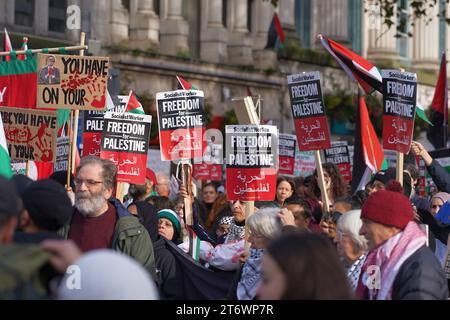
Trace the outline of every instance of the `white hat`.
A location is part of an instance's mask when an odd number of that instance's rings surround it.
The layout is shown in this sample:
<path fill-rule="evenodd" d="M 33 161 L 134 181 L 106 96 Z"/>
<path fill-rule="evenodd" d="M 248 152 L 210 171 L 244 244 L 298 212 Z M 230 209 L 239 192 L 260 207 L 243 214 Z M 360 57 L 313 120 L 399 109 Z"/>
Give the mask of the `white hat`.
<path fill-rule="evenodd" d="M 158 292 L 156 287 L 148 272 L 137 262 L 131 258 L 123 254 L 106 249 L 92 251 L 85 254 L 72 265 L 68 269 L 58 289 L 58 298 L 62 300 L 158 300 Z"/>

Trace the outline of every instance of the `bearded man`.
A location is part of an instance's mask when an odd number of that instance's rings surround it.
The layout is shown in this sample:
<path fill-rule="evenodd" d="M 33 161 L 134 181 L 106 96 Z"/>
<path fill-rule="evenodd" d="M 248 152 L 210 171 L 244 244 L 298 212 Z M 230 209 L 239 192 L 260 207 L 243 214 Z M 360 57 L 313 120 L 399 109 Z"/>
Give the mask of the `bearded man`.
<path fill-rule="evenodd" d="M 76 177 L 75 210 L 69 225 L 64 228 L 63 232 L 66 238 L 73 240 L 83 252 L 105 248 L 109 248 L 126 254 L 140 262 L 155 277 L 155 271 L 153 247 L 149 234 L 139 220 L 134 216 L 116 199 L 111 199 L 117 174 L 117 168 L 113 162 L 93 156 L 89 156 L 82 159 L 78 168 Z"/>

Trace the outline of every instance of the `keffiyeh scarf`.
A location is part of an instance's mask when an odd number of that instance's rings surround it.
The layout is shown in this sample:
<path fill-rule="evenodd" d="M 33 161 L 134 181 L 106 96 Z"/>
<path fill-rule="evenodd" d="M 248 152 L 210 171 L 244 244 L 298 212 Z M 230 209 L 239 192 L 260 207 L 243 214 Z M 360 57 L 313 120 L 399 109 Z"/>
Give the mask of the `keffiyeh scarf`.
<path fill-rule="evenodd" d="M 261 276 L 261 260 L 264 253 L 266 249 L 258 249 L 250 248 L 250 255 L 243 267 L 243 271 L 237 289 L 237 298 L 240 300 L 251 300 L 255 297 L 258 286 L 260 282 Z"/>
<path fill-rule="evenodd" d="M 377 300 L 388 300 L 392 299 L 392 290 L 394 281 L 403 263 L 420 248 L 425 245 L 427 239 L 423 230 L 415 222 L 411 220 L 403 231 L 388 239 L 385 243 L 369 252 L 366 260 L 362 268 L 361 274 L 356 291 L 356 296 L 362 299 Z"/>

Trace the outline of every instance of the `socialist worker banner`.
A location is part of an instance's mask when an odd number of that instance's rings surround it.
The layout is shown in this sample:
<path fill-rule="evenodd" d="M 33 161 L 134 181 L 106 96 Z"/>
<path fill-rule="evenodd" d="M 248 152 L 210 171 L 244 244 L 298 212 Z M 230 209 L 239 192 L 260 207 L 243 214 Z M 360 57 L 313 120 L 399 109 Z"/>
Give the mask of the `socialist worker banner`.
<path fill-rule="evenodd" d="M 279 168 L 278 173 L 285 175 L 294 175 L 295 163 L 295 156 L 296 144 L 297 144 L 295 135 L 287 134 L 279 134 Z"/>
<path fill-rule="evenodd" d="M 144 184 L 145 180 L 148 146 L 151 124 L 151 116 L 128 113 L 124 113 L 106 112 L 104 118 L 103 133 L 101 143 L 101 151 L 100 158 L 111 160 L 118 168 L 117 181 L 138 184 Z"/>
<path fill-rule="evenodd" d="M 308 151 L 326 149 L 330 147 L 330 132 L 325 111 L 325 106 L 323 100 L 320 81 L 320 73 L 316 71 L 299 74 L 289 75 L 287 78 L 292 111 L 296 133 L 300 151 Z"/>
<path fill-rule="evenodd" d="M 47 162 L 55 162 L 56 158 L 56 141 L 58 128 L 57 113 L 53 111 L 47 111 L 30 109 L 14 108 L 1 108 L 0 112 L 2 119 L 9 152 L 11 160 L 29 160 Z"/>
<path fill-rule="evenodd" d="M 383 149 L 392 150 L 406 154 L 409 153 L 411 142 L 413 136 L 417 89 L 417 75 L 414 73 L 402 72 L 395 70 L 382 70 L 383 84 L 383 102 L 384 106 L 383 127 Z"/>
<path fill-rule="evenodd" d="M 45 54 L 38 53 L 37 57 L 38 61 L 37 68 L 37 104 L 38 108 L 57 108 L 87 110 L 104 110 L 106 105 L 106 94 L 109 69 L 109 57 L 103 57 L 81 56 L 67 55 Z"/>
<path fill-rule="evenodd" d="M 159 129 L 159 135 L 161 154 L 161 159 L 167 161 L 200 158 L 203 156 L 203 151 L 206 147 L 206 143 L 203 138 L 205 133 L 204 92 L 197 90 L 177 90 L 168 92 L 160 92 L 156 94 Z"/>
<path fill-rule="evenodd" d="M 226 187 L 228 200 L 257 201 L 271 201 L 275 199 L 277 171 L 278 163 L 278 135 L 276 126 L 262 125 L 226 125 Z"/>

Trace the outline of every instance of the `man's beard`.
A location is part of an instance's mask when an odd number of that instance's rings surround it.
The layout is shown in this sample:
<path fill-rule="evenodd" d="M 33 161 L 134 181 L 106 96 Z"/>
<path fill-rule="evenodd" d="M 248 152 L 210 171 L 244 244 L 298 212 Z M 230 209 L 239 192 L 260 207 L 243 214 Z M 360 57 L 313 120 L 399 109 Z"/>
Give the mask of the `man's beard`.
<path fill-rule="evenodd" d="M 86 190 L 85 192 L 77 192 L 75 196 L 75 207 L 84 217 L 96 216 L 98 212 L 102 209 L 106 201 L 102 193 L 103 192 L 94 193 L 90 195 Z"/>
<path fill-rule="evenodd" d="M 130 184 L 129 191 L 130 194 L 135 200 L 140 198 L 143 197 L 146 193 L 146 184 L 142 185 Z"/>

